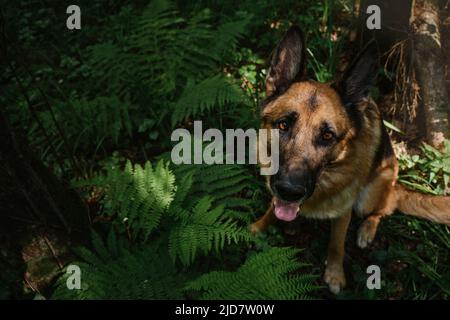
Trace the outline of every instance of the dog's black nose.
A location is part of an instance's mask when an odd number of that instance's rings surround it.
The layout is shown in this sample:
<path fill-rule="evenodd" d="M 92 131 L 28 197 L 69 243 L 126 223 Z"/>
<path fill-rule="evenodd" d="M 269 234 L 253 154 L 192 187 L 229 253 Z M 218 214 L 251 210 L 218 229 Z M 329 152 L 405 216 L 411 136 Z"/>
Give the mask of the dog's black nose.
<path fill-rule="evenodd" d="M 304 198 L 306 194 L 306 188 L 302 186 L 298 185 L 293 185 L 289 183 L 285 182 L 276 182 L 273 186 L 274 190 L 281 199 L 286 201 L 295 202 L 293 201 L 298 201 Z"/>

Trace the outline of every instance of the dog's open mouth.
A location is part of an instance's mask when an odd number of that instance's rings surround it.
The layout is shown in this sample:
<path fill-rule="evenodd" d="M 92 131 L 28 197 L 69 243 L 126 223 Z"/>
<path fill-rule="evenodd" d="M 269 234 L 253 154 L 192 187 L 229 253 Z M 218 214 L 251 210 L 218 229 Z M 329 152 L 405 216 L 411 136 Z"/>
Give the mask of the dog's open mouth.
<path fill-rule="evenodd" d="M 297 216 L 300 210 L 300 203 L 298 202 L 289 202 L 282 200 L 278 198 L 275 198 L 274 203 L 274 209 L 275 215 L 278 219 L 286 221 L 290 221 L 294 220 Z"/>

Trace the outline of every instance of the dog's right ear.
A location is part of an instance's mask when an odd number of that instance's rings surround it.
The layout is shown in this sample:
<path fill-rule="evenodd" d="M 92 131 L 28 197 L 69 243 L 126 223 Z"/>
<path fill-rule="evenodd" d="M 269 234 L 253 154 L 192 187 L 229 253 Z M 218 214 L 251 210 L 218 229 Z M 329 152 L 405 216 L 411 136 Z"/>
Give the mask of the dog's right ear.
<path fill-rule="evenodd" d="M 343 77 L 338 89 L 340 92 L 344 103 L 347 107 L 356 105 L 361 101 L 369 96 L 370 90 L 376 79 L 378 66 L 378 60 L 379 54 L 377 45 L 375 41 L 371 40 L 354 60 L 348 68 Z"/>
<path fill-rule="evenodd" d="M 266 80 L 266 96 L 269 97 L 275 94 L 280 94 L 287 90 L 290 85 L 294 82 L 301 79 L 304 73 L 306 52 L 304 37 L 301 29 L 297 26 L 292 26 L 286 33 L 281 41 L 275 49 L 272 56 L 270 68 Z"/>

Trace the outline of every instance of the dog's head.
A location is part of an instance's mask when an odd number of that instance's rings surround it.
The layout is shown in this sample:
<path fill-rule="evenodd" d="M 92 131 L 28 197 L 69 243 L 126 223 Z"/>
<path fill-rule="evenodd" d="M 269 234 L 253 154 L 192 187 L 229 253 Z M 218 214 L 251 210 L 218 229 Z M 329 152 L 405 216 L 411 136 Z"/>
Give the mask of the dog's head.
<path fill-rule="evenodd" d="M 290 221 L 296 217 L 302 203 L 313 195 L 318 178 L 323 172 L 339 165 L 340 162 L 346 160 L 347 151 L 352 140 L 358 133 L 364 120 L 360 107 L 367 99 L 371 85 L 375 78 L 376 71 L 375 46 L 371 43 L 350 66 L 338 85 L 334 85 L 307 80 L 304 76 L 306 60 L 304 37 L 300 29 L 294 26 L 290 28 L 274 51 L 266 80 L 266 99 L 261 108 L 262 128 L 279 129 L 279 171 L 268 178 L 270 188 L 274 196 L 275 214 L 280 219 Z"/>

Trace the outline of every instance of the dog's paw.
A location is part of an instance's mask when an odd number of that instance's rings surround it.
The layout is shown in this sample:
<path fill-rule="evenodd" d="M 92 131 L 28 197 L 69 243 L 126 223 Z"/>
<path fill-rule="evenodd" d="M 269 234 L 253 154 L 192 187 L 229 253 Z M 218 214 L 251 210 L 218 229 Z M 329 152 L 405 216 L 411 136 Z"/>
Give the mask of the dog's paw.
<path fill-rule="evenodd" d="M 357 245 L 361 248 L 365 248 L 370 244 L 371 244 L 375 237 L 378 225 L 378 224 L 375 220 L 368 218 L 360 225 L 358 232 L 357 239 Z"/>
<path fill-rule="evenodd" d="M 333 294 L 337 294 L 344 288 L 346 284 L 346 280 L 344 270 L 342 266 L 332 265 L 328 265 L 326 268 L 324 276 L 324 281 L 328 284 L 329 288 L 329 289 Z"/>

